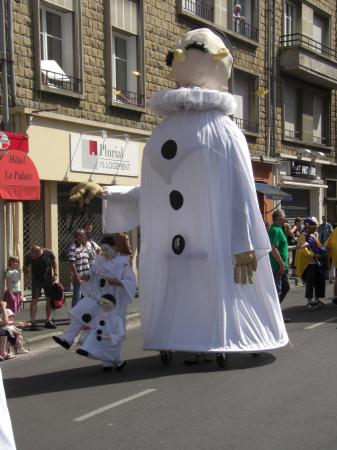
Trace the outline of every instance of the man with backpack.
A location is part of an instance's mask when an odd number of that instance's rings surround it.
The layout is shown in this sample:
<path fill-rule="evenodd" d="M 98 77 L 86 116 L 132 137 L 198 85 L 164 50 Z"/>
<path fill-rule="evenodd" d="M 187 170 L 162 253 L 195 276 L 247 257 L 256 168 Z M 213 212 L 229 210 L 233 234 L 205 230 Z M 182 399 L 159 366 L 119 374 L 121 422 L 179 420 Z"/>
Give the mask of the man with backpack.
<path fill-rule="evenodd" d="M 24 258 L 24 263 L 23 270 L 26 281 L 29 277 L 29 265 L 31 268 L 31 287 L 32 295 L 30 308 L 31 324 L 31 330 L 35 331 L 38 329 L 36 324 L 37 304 L 43 289 L 46 300 L 46 319 L 45 328 L 54 329 L 57 327 L 52 321 L 51 292 L 52 284 L 57 281 L 58 274 L 57 273 L 56 259 L 54 254 L 51 250 L 34 245 L 28 254 Z"/>

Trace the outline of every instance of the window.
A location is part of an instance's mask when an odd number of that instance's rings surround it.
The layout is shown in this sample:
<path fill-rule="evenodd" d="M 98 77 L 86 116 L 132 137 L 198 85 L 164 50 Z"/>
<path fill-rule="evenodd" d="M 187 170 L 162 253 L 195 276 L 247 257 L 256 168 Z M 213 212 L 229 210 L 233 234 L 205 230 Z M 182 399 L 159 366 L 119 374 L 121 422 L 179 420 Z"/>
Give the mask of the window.
<path fill-rule="evenodd" d="M 214 4 L 213 0 L 183 0 L 183 9 L 186 11 L 196 15 L 210 21 L 214 21 Z"/>
<path fill-rule="evenodd" d="M 255 77 L 240 72 L 235 74 L 234 81 L 234 97 L 237 104 L 237 108 L 234 116 L 234 120 L 241 129 L 250 132 L 257 133 L 258 131 L 257 109 L 256 100 L 256 93 L 255 95 L 257 80 Z"/>
<path fill-rule="evenodd" d="M 329 114 L 327 112 L 328 110 L 325 99 L 322 97 L 315 95 L 313 98 L 313 142 L 323 145 L 328 145 L 327 127 Z"/>
<path fill-rule="evenodd" d="M 284 135 L 286 138 L 297 139 L 301 139 L 300 124 L 300 118 L 299 95 L 299 90 L 297 87 L 287 84 L 289 85 L 285 85 L 284 92 Z"/>
<path fill-rule="evenodd" d="M 111 38 L 111 46 L 107 46 L 108 69 L 109 85 L 111 85 L 111 103 L 131 107 L 144 107 L 144 76 L 143 63 L 142 32 L 143 28 L 141 18 L 140 2 L 136 0 L 107 0 L 107 7 L 110 14 L 109 35 Z"/>
<path fill-rule="evenodd" d="M 257 41 L 258 39 L 258 25 L 259 21 L 258 4 L 258 0 L 234 0 L 232 3 L 233 31 L 240 34 L 249 39 Z M 240 5 L 240 10 L 237 9 L 237 5 Z"/>
<path fill-rule="evenodd" d="M 83 92 L 82 83 L 82 64 L 80 46 L 81 38 L 80 1 L 76 0 L 69 2 L 63 2 L 65 7 L 61 9 L 55 0 L 49 0 L 41 1 L 37 0 L 37 8 L 33 7 L 34 21 L 34 29 L 38 30 L 35 36 L 35 42 L 36 60 L 38 72 L 37 81 L 41 89 L 73 96 L 77 96 Z M 67 93 L 59 91 L 68 91 Z"/>
<path fill-rule="evenodd" d="M 329 23 L 327 19 L 314 13 L 313 18 L 313 46 L 315 51 L 322 53 L 326 53 L 327 49 L 326 47 L 328 42 L 328 37 Z"/>
<path fill-rule="evenodd" d="M 284 34 L 287 35 L 292 35 L 296 33 L 296 5 L 288 1 L 286 1 L 284 7 Z"/>

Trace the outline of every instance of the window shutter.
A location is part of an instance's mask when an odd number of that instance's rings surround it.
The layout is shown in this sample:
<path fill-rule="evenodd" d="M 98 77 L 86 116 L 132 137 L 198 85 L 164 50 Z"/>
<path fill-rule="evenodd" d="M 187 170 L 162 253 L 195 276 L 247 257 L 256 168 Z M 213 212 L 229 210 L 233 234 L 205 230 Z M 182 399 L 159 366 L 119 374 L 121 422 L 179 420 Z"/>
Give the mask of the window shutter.
<path fill-rule="evenodd" d="M 111 0 L 111 23 L 113 27 L 126 31 L 135 35 L 137 35 L 138 31 L 138 4 L 137 0 Z"/>
<path fill-rule="evenodd" d="M 296 129 L 298 113 L 297 90 L 294 86 L 287 85 L 285 88 L 284 102 L 284 106 L 285 110 L 284 115 L 285 131 L 296 133 Z"/>
<path fill-rule="evenodd" d="M 215 0 L 214 5 L 214 22 L 222 27 L 227 28 L 227 17 L 228 15 L 227 0 Z"/>

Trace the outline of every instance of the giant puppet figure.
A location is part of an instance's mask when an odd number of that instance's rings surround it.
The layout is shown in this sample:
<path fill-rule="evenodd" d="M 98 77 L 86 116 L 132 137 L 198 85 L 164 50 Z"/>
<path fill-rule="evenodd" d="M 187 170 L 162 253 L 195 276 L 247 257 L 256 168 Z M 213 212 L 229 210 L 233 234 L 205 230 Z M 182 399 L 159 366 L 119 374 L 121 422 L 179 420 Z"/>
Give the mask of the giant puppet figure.
<path fill-rule="evenodd" d="M 164 351 L 171 350 L 197 352 L 256 352 L 285 346 L 288 340 L 269 262 L 270 244 L 258 205 L 248 147 L 244 135 L 230 117 L 235 112 L 235 99 L 227 91 L 232 65 L 232 57 L 221 38 L 208 29 L 198 29 L 187 33 L 178 48 L 167 56 L 167 62 L 178 85 L 178 89 L 165 89 L 152 95 L 148 105 L 151 110 L 165 118 L 155 130 L 144 150 L 142 166 L 142 185 L 136 188 L 113 186 L 103 188 L 93 183 L 78 184 L 73 190 L 71 200 L 87 201 L 95 195 L 105 196 L 103 219 L 107 232 L 116 232 L 129 230 L 141 223 L 140 282 L 141 316 L 145 349 Z"/>

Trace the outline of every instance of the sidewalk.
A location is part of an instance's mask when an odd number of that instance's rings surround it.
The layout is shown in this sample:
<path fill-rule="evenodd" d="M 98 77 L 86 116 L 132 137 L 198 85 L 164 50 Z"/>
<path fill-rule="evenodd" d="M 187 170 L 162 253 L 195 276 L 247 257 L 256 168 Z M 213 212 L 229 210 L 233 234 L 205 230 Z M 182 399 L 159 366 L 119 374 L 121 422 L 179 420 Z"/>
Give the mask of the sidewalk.
<path fill-rule="evenodd" d="M 43 347 L 47 340 L 51 340 L 53 335 L 61 335 L 69 324 L 68 311 L 71 307 L 71 297 L 66 295 L 66 301 L 64 307 L 54 311 L 54 321 L 57 328 L 53 330 L 44 328 L 45 322 L 45 301 L 43 300 L 39 301 L 38 305 L 37 320 L 36 322 L 38 327 L 38 331 L 32 331 L 28 328 L 23 328 L 23 336 L 25 340 L 25 347 L 31 351 Z M 127 322 L 127 328 L 138 324 L 140 319 L 139 306 L 139 299 L 135 298 L 133 303 L 128 307 Z M 16 319 L 19 321 L 30 321 L 30 302 L 29 300 L 24 303 L 24 308 L 21 312 L 16 314 Z"/>

